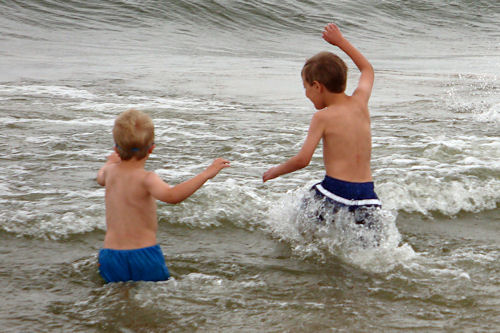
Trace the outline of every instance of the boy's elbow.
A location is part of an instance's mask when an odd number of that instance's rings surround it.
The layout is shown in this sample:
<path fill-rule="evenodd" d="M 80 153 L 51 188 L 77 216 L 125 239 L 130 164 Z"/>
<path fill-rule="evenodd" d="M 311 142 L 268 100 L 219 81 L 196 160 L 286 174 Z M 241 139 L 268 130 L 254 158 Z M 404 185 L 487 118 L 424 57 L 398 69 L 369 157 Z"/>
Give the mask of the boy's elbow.
<path fill-rule="evenodd" d="M 363 72 L 367 72 L 365 73 L 369 74 L 374 77 L 374 69 L 371 63 L 368 62 L 365 66 L 365 68 L 361 71 Z"/>
<path fill-rule="evenodd" d="M 174 187 L 171 187 L 167 184 L 162 181 L 160 182 L 155 184 L 151 186 L 150 191 L 151 194 L 155 199 L 165 203 L 172 204 L 176 204 L 182 201 L 182 200 L 174 189 Z"/>
<path fill-rule="evenodd" d="M 181 202 L 185 199 L 181 196 L 171 192 L 172 191 L 168 191 L 168 193 L 165 193 L 160 200 L 167 203 L 172 204 L 177 204 Z"/>
<path fill-rule="evenodd" d="M 160 200 L 166 203 L 171 204 L 177 204 L 183 201 L 182 199 L 175 196 L 169 195 L 163 196 Z"/>
<path fill-rule="evenodd" d="M 177 204 L 183 201 L 182 199 L 178 198 L 175 198 L 165 201 L 170 204 Z"/>

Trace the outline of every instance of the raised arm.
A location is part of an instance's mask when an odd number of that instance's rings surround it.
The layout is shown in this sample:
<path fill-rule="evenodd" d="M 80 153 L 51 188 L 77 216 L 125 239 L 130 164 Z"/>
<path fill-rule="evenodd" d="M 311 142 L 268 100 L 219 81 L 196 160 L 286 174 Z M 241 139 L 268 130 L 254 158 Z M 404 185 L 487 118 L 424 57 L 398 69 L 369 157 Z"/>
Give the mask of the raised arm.
<path fill-rule="evenodd" d="M 175 204 L 181 202 L 190 196 L 195 192 L 208 180 L 216 176 L 222 169 L 230 166 L 230 162 L 222 158 L 218 158 L 206 169 L 194 177 L 175 186 L 171 186 L 166 183 L 155 173 L 150 173 L 146 179 L 146 186 L 153 197 L 164 202 Z"/>
<path fill-rule="evenodd" d="M 348 55 L 352 60 L 360 71 L 361 74 L 358 85 L 352 96 L 358 96 L 363 99 L 364 102 L 368 103 L 373 86 L 374 78 L 374 71 L 372 66 L 368 60 L 364 57 L 362 53 L 358 50 L 345 38 L 343 36 L 338 27 L 332 23 L 326 25 L 323 34 L 323 39 L 329 43 L 338 47 Z"/>
<path fill-rule="evenodd" d="M 321 112 L 316 112 L 313 117 L 309 129 L 308 134 L 302 147 L 298 154 L 281 164 L 266 171 L 263 175 L 263 182 L 280 176 L 284 174 L 290 173 L 308 166 L 316 148 L 323 135 L 323 122 L 321 119 Z"/>

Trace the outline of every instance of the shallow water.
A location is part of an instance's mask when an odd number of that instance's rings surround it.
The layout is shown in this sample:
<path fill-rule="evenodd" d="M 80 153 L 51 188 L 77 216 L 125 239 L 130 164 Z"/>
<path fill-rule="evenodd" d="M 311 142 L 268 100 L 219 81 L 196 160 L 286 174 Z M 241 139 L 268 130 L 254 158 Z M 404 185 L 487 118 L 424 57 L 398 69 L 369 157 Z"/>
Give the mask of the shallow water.
<path fill-rule="evenodd" d="M 100 2 L 14 1 L 0 3 L 0 152 L 0 254 L 1 331 L 38 331 L 138 332 L 195 331 L 305 332 L 310 331 L 497 331 L 500 325 L 499 242 L 500 163 L 499 90 L 500 56 L 497 26 L 500 10 L 496 1 L 413 2 L 306 2 L 247 1 L 161 2 L 110 1 Z M 376 189 L 384 205 L 383 222 L 386 237 L 379 248 L 365 247 L 356 242 L 361 231 L 346 227 L 345 219 L 330 227 L 313 228 L 299 218 L 302 199 L 312 184 L 323 178 L 320 147 L 309 168 L 262 185 L 261 172 L 299 151 L 314 109 L 304 96 L 299 73 L 305 58 L 329 47 L 319 38 L 322 26 L 334 18 L 346 36 L 366 54 L 376 69 L 376 83 L 371 102 L 373 145 L 373 171 Z M 233 164 L 181 205 L 159 205 L 159 240 L 174 279 L 161 283 L 132 283 L 104 285 L 98 274 L 96 257 L 105 233 L 103 190 L 95 182 L 95 175 L 113 146 L 111 130 L 116 115 L 132 106 L 151 114 L 156 126 L 156 148 L 147 166 L 173 185 L 201 171 L 214 157 L 223 156 Z M 350 61 L 349 91 L 353 90 L 358 74 Z"/>

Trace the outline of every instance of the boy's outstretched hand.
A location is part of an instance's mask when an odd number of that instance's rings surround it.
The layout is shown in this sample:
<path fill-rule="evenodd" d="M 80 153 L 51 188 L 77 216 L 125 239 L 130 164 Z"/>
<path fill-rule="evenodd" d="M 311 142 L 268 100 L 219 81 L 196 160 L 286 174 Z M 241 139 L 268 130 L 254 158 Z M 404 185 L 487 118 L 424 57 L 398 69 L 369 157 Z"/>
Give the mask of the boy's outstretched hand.
<path fill-rule="evenodd" d="M 230 163 L 229 161 L 222 158 L 218 158 L 213 161 L 213 162 L 206 170 L 208 178 L 210 179 L 214 177 L 224 168 L 230 167 Z"/>
<path fill-rule="evenodd" d="M 273 167 L 271 168 L 265 172 L 264 173 L 262 178 L 263 182 L 265 182 L 267 181 L 275 178 L 279 176 L 278 175 L 276 171 L 276 167 Z"/>
<path fill-rule="evenodd" d="M 325 27 L 322 35 L 324 40 L 333 45 L 338 46 L 344 39 L 344 38 L 338 27 L 334 24 L 330 23 L 325 26 Z"/>

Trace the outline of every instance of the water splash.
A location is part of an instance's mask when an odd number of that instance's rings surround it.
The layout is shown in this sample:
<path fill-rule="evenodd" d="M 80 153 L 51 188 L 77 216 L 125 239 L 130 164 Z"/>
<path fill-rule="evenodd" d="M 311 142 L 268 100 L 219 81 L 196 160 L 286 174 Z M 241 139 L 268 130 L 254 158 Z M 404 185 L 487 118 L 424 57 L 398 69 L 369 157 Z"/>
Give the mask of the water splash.
<path fill-rule="evenodd" d="M 460 74 L 457 78 L 451 81 L 448 85 L 447 94 L 445 97 L 445 102 L 448 109 L 455 113 L 472 114 L 474 121 L 485 122 L 498 122 L 500 119 L 498 110 L 499 110 L 498 96 L 497 92 L 499 88 L 498 80 L 496 75 L 489 74 L 473 75 L 468 75 Z"/>
<path fill-rule="evenodd" d="M 356 212 L 350 212 L 345 207 L 336 212 L 325 208 L 321 200 L 314 200 L 313 195 L 307 186 L 295 191 L 289 191 L 274 205 L 270 208 L 267 229 L 273 236 L 290 244 L 293 252 L 302 258 L 312 258 L 326 263 L 332 256 L 338 257 L 346 262 L 367 270 L 376 272 L 389 271 L 397 265 L 415 256 L 413 249 L 408 244 L 401 244 L 401 236 L 395 224 L 396 213 L 383 209 L 372 210 L 364 224 L 355 223 L 359 217 Z M 323 221 L 319 222 L 317 218 L 318 212 L 322 215 Z M 303 202 L 309 202 L 306 206 Z"/>

